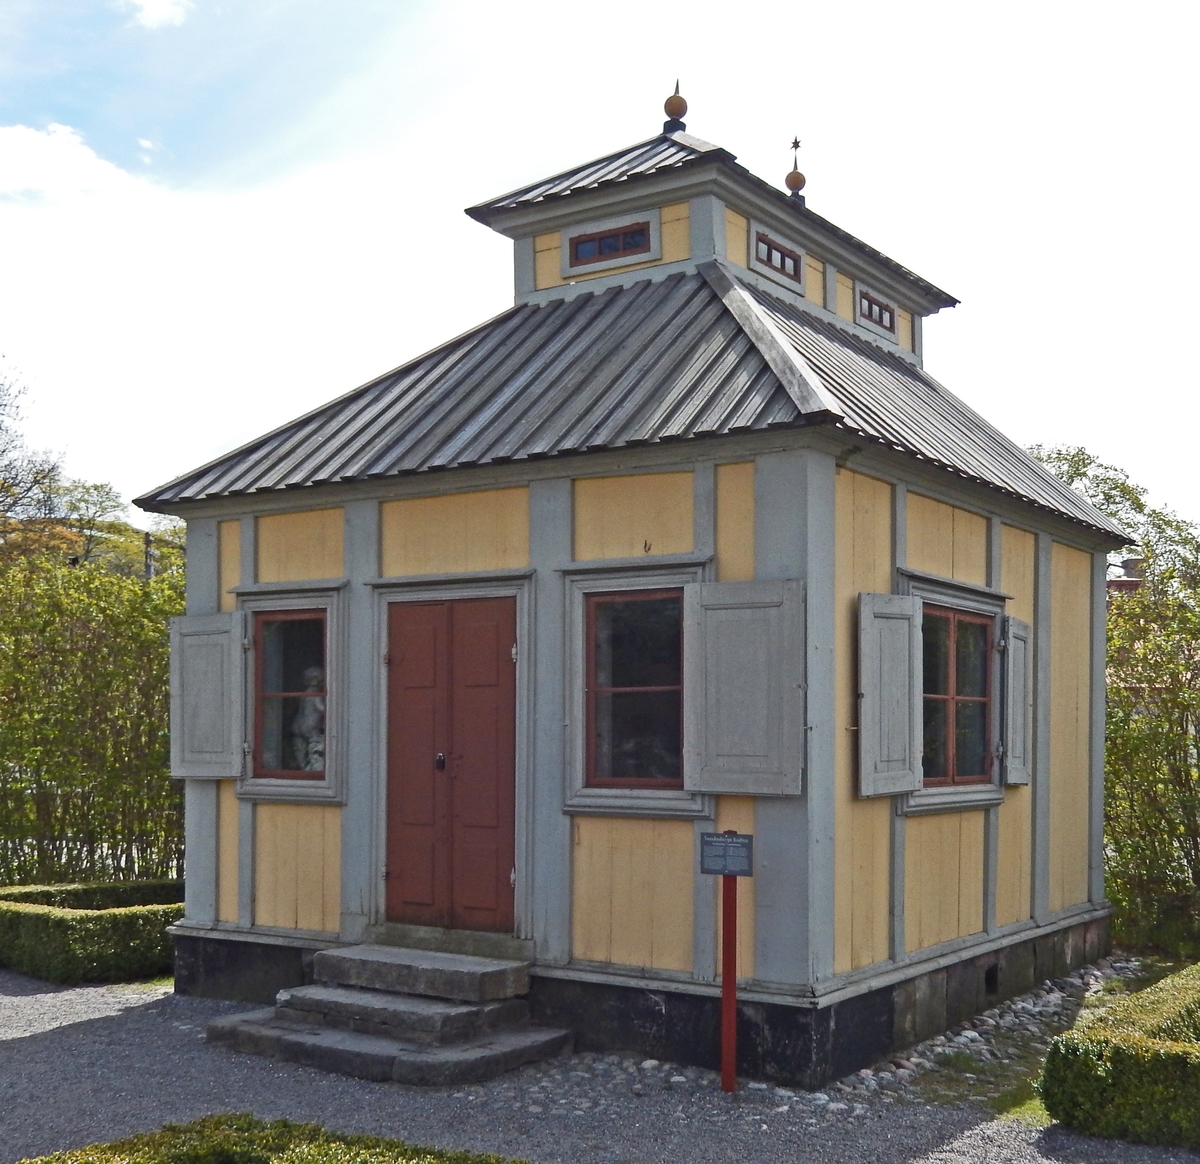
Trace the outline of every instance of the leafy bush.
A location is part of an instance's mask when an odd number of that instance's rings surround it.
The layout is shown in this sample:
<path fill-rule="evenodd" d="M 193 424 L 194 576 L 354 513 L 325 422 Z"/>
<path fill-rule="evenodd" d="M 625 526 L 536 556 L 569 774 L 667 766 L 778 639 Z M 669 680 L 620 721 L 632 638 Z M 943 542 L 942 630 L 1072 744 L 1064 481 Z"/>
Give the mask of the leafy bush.
<path fill-rule="evenodd" d="M 182 873 L 182 791 L 168 777 L 168 618 L 183 611 L 182 569 L 169 570 L 149 580 L 121 575 L 97 565 L 72 566 L 49 558 L 20 559 L 0 568 L 0 884 L 166 878 Z"/>
<path fill-rule="evenodd" d="M 126 981 L 166 973 L 172 966 L 172 944 L 165 929 L 183 916 L 181 881 L 91 885 L 13 887 L 0 889 L 0 965 L 45 980 L 63 983 L 90 981 Z"/>
<path fill-rule="evenodd" d="M 159 1131 L 101 1145 L 52 1154 L 22 1164 L 521 1164 L 492 1154 L 479 1154 L 414 1147 L 395 1140 L 369 1136 L 332 1134 L 313 1124 L 299 1124 L 284 1120 L 266 1123 L 246 1113 L 208 1116 L 187 1125 L 168 1125 Z"/>
<path fill-rule="evenodd" d="M 182 902 L 184 897 L 184 883 L 180 880 L 114 882 L 42 886 L 34 885 L 11 886 L 0 888 L 0 902 L 10 901 L 76 910 L 102 910 L 141 905 L 162 905 Z"/>
<path fill-rule="evenodd" d="M 1067 1126 L 1088 1134 L 1200 1148 L 1200 966 L 1193 966 L 1119 1002 L 1052 1041 L 1040 1089 L 1047 1112 Z"/>

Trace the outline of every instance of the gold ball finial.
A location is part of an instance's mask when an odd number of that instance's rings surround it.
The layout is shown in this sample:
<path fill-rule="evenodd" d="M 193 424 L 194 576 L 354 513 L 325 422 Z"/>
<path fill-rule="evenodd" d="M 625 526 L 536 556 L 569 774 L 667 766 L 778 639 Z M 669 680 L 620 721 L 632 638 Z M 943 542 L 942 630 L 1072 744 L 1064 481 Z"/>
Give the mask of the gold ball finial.
<path fill-rule="evenodd" d="M 671 120 L 680 120 L 686 114 L 688 107 L 686 100 L 679 93 L 679 81 L 677 80 L 674 93 L 664 102 L 664 111 Z"/>
<path fill-rule="evenodd" d="M 798 137 L 794 139 L 791 147 L 794 153 L 793 170 L 785 176 L 785 184 L 792 195 L 798 195 L 806 183 L 805 175 L 798 170 L 798 152 L 801 143 Z"/>

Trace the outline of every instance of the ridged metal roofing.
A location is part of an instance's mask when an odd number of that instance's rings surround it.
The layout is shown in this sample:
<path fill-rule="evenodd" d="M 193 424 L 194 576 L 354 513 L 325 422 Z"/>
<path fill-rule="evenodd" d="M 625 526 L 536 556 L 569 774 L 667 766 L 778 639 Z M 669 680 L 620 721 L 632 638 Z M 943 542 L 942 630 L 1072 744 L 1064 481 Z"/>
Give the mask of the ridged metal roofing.
<path fill-rule="evenodd" d="M 814 423 L 830 423 L 1105 531 L 1116 532 L 1111 522 L 940 385 L 905 360 L 829 322 L 740 283 L 729 268 L 712 266 L 706 274 L 683 274 L 538 305 L 518 306 L 442 347 L 136 500 L 148 510 L 170 510 L 183 501 L 377 478 Z M 784 349 L 800 353 L 799 378 L 816 376 L 823 408 L 812 407 L 776 374 Z"/>
<path fill-rule="evenodd" d="M 471 208 L 466 213 L 484 222 L 496 213 L 535 204 L 547 199 L 593 188 L 605 183 L 649 175 L 660 170 L 675 167 L 709 153 L 725 154 L 719 147 L 681 132 L 664 134 L 514 191 Z"/>

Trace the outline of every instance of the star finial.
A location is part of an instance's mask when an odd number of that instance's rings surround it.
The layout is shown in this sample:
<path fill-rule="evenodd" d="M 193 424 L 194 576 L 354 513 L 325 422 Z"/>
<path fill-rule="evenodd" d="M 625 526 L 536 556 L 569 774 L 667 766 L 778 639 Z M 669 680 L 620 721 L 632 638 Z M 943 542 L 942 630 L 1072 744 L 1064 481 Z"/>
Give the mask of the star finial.
<path fill-rule="evenodd" d="M 794 151 L 798 151 L 801 145 L 800 141 L 797 136 L 793 141 L 791 147 Z"/>
<path fill-rule="evenodd" d="M 805 184 L 805 177 L 798 169 L 798 151 L 801 144 L 798 136 L 793 139 L 791 147 L 794 151 L 793 170 L 785 177 L 785 184 L 793 196 L 798 197 Z"/>

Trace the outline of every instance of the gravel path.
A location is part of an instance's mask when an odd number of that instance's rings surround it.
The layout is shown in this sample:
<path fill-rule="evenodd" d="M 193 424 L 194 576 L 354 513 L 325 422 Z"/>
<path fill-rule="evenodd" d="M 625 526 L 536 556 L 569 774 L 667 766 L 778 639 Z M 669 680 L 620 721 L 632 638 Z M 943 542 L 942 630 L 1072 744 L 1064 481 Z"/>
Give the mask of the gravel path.
<path fill-rule="evenodd" d="M 261 1117 L 318 1121 L 331 1129 L 388 1135 L 418 1143 L 491 1151 L 548 1164 L 710 1164 L 723 1160 L 747 1164 L 855 1164 L 873 1162 L 1024 1164 L 1036 1161 L 1088 1164 L 1159 1164 L 1200 1161 L 1193 1153 L 1086 1139 L 1055 1129 L 1037 1131 L 968 1103 L 925 1103 L 915 1088 L 865 1094 L 849 1084 L 819 1098 L 758 1085 L 727 1098 L 720 1093 L 713 1073 L 610 1056 L 574 1055 L 464 1089 L 421 1089 L 364 1082 L 208 1047 L 202 1029 L 212 1017 L 244 1009 L 236 1004 L 177 997 L 162 989 L 124 986 L 59 989 L 0 970 L 0 1164 L 220 1111 L 249 1110 Z"/>

